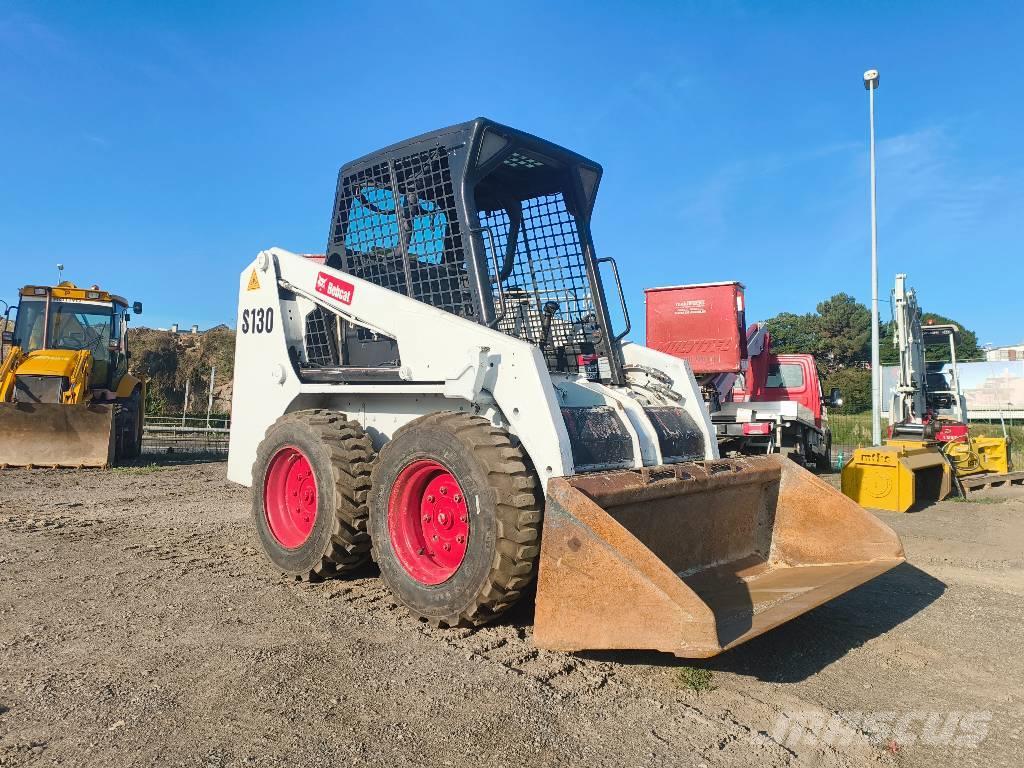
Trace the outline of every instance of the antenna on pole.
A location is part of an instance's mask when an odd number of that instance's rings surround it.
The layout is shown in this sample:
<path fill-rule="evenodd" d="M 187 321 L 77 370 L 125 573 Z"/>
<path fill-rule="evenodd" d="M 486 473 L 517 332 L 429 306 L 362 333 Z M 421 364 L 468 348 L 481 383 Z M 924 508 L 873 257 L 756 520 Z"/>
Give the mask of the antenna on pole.
<path fill-rule="evenodd" d="M 57 263 L 58 275 L 58 284 L 63 281 L 62 277 L 64 268 L 64 263 Z"/>

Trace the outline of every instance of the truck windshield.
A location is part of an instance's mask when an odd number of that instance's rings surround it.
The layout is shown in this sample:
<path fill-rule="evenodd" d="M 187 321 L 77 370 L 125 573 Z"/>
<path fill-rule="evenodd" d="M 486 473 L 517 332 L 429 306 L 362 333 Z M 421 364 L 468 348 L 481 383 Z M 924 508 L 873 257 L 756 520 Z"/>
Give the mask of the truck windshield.
<path fill-rule="evenodd" d="M 804 378 L 802 365 L 794 364 L 776 364 L 769 365 L 765 385 L 768 388 L 801 389 L 804 385 Z"/>
<path fill-rule="evenodd" d="M 96 360 L 108 360 L 113 326 L 113 313 L 111 305 L 57 300 L 51 301 L 49 334 L 45 327 L 46 303 L 44 299 L 22 300 L 16 320 L 13 341 L 26 352 L 44 349 L 90 350 Z"/>

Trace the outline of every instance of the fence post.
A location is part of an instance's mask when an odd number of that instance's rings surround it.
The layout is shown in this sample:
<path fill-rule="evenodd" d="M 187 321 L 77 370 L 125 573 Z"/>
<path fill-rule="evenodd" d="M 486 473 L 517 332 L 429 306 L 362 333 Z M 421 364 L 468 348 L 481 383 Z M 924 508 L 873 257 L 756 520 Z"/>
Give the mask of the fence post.
<path fill-rule="evenodd" d="M 190 381 L 186 380 L 184 399 L 183 404 L 183 408 L 182 421 L 181 426 L 184 427 L 186 426 L 186 417 L 189 397 Z"/>
<path fill-rule="evenodd" d="M 215 365 L 211 367 L 209 394 L 208 395 L 208 404 L 206 416 L 206 426 L 209 430 L 210 424 L 210 420 L 214 395 L 214 387 L 216 367 Z"/>

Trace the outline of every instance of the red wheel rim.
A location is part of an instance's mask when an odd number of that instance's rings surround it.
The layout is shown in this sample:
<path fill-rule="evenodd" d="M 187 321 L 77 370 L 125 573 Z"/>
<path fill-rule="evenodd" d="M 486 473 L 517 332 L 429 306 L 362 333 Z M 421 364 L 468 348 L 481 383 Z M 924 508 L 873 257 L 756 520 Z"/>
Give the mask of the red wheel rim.
<path fill-rule="evenodd" d="M 267 470 L 264 488 L 264 511 L 271 535 L 283 548 L 292 549 L 300 547 L 310 536 L 317 514 L 318 496 L 315 476 L 308 459 L 301 451 L 291 445 L 278 450 L 271 460 Z"/>
<path fill-rule="evenodd" d="M 400 473 L 391 491 L 388 509 L 388 530 L 392 548 L 398 561 L 412 578 L 425 585 L 440 584 L 453 576 L 464 560 L 470 531 L 469 511 L 462 489 L 453 474 L 440 463 L 430 460 L 419 460 L 405 467 Z"/>

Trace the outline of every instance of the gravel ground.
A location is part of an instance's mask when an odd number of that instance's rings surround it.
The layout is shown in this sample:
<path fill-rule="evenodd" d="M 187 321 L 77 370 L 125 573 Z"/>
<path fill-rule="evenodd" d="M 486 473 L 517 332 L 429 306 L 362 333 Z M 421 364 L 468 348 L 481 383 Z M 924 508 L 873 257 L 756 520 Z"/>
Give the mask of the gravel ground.
<path fill-rule="evenodd" d="M 653 653 L 558 654 L 533 649 L 530 605 L 524 605 L 499 624 L 475 631 L 433 629 L 410 618 L 369 569 L 355 577 L 311 585 L 277 577 L 257 546 L 249 521 L 249 492 L 224 480 L 224 463 L 197 463 L 98 471 L 0 471 L 0 766 L 318 766 L 360 764 L 432 765 L 613 765 L 1018 766 L 1024 764 L 1024 663 L 1020 650 L 1024 645 L 1024 497 L 941 503 L 916 514 L 883 516 L 904 538 L 910 563 L 728 654 L 696 664 Z M 884 712 L 906 719 L 902 731 L 889 733 Z M 829 725 L 809 732 L 816 715 Z"/>

